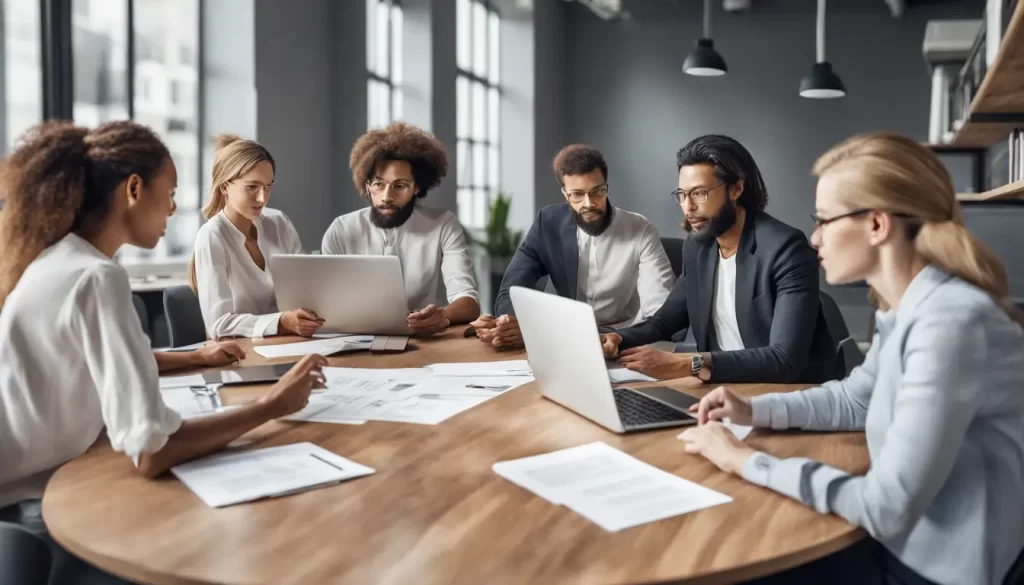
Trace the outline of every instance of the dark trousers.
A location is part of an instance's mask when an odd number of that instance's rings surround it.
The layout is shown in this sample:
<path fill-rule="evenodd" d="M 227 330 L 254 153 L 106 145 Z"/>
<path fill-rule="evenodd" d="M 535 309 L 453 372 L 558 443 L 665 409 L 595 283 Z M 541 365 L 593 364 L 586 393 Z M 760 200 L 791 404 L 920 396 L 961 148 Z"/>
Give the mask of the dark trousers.
<path fill-rule="evenodd" d="M 816 585 L 820 584 L 839 585 L 936 585 L 906 566 L 879 543 L 871 538 L 867 538 L 851 546 L 831 555 L 794 568 L 784 572 L 748 582 L 751 585 Z"/>
<path fill-rule="evenodd" d="M 37 500 L 26 500 L 0 509 L 0 521 L 19 525 L 46 541 L 50 548 L 52 560 L 49 585 L 131 585 L 129 581 L 108 574 L 76 557 L 65 549 L 50 536 L 43 520 L 41 512 L 41 502 Z"/>

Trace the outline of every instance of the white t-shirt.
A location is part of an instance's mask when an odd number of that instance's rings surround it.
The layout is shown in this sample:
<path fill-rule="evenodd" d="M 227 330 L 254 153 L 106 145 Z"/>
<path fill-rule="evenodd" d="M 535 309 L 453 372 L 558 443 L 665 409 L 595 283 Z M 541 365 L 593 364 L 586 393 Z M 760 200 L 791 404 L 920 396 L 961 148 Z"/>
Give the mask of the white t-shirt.
<path fill-rule="evenodd" d="M 324 236 L 322 243 L 322 254 L 327 255 L 392 255 L 398 257 L 401 265 L 407 301 L 410 310 L 419 310 L 431 304 L 442 307 L 464 296 L 479 300 L 472 264 L 462 227 L 453 213 L 417 205 L 409 219 L 400 227 L 382 230 L 371 222 L 371 209 L 367 207 L 336 218 Z"/>
<path fill-rule="evenodd" d="M 643 215 L 616 208 L 611 223 L 603 233 L 593 237 L 577 227 L 578 263 L 576 299 L 588 303 L 594 310 L 598 326 L 626 327 L 651 317 L 661 306 L 668 296 L 675 281 L 675 276 L 656 230 Z"/>
<path fill-rule="evenodd" d="M 278 310 L 269 265 L 270 257 L 275 254 L 302 254 L 303 250 L 297 231 L 286 215 L 276 209 L 264 208 L 261 216 L 254 221 L 257 232 L 257 243 L 266 264 L 262 271 L 255 263 L 245 246 L 246 237 L 221 211 L 201 227 L 197 235 L 194 254 L 198 295 L 206 330 L 211 338 L 238 337 L 257 338 L 277 334 L 281 314 Z"/>
<path fill-rule="evenodd" d="M 47 249 L 28 267 L 0 311 L 0 508 L 25 499 L 40 498 L 49 478 L 57 467 L 87 451 L 106 426 L 111 445 L 137 462 L 140 454 L 159 451 L 181 424 L 180 416 L 165 405 L 159 393 L 157 364 L 133 304 L 128 276 L 122 267 L 73 233 Z"/>
<path fill-rule="evenodd" d="M 712 315 L 719 348 L 724 351 L 733 351 L 745 349 L 738 325 L 736 313 L 736 253 L 728 259 L 720 257 L 715 278 L 715 294 Z"/>

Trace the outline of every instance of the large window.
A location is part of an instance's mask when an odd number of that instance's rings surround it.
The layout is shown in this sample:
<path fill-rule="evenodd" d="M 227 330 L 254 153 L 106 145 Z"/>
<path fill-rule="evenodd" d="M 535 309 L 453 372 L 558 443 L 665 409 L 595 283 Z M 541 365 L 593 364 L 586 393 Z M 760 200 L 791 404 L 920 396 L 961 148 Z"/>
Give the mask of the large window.
<path fill-rule="evenodd" d="M 0 155 L 9 150 L 20 135 L 31 126 L 41 121 L 43 116 L 40 4 L 29 0 L 0 0 Z"/>
<path fill-rule="evenodd" d="M 457 138 L 457 195 L 459 219 L 466 227 L 479 228 L 485 226 L 490 200 L 498 189 L 499 177 L 498 132 L 499 78 L 498 53 L 499 17 L 497 11 L 488 0 L 457 0 L 457 76 L 456 80 Z"/>
<path fill-rule="evenodd" d="M 76 123 L 91 127 L 112 120 L 132 118 L 157 132 L 169 148 L 177 169 L 178 185 L 176 194 L 177 212 L 169 221 L 167 234 L 153 251 L 125 246 L 117 258 L 124 263 L 183 259 L 190 254 L 201 222 L 199 110 L 199 0 L 72 0 L 72 44 L 74 52 L 74 90 L 73 115 Z"/>
<path fill-rule="evenodd" d="M 367 32 L 367 57 L 368 127 L 372 129 L 382 127 L 401 118 L 402 46 L 402 9 L 398 0 L 366 0 Z"/>

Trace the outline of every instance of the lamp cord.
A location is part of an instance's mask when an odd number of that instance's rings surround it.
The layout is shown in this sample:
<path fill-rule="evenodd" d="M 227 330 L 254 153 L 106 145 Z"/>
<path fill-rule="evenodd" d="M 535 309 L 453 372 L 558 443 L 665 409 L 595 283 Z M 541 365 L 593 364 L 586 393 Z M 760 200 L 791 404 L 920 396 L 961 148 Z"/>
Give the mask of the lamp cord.
<path fill-rule="evenodd" d="M 711 8 L 711 0 L 705 0 L 704 3 L 703 26 L 703 37 L 710 39 L 711 37 L 711 22 L 710 18 Z"/>
<path fill-rule="evenodd" d="M 826 61 L 825 52 L 825 24 L 826 0 L 818 0 L 818 4 L 816 30 L 816 62 L 820 63 Z"/>

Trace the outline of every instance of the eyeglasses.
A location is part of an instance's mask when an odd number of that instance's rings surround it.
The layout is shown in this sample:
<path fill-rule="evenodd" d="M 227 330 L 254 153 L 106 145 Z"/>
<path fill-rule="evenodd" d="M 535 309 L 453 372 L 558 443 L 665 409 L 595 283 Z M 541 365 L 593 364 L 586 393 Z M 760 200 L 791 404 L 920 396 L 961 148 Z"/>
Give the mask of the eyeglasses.
<path fill-rule="evenodd" d="M 585 197 L 590 196 L 591 199 L 602 199 L 607 197 L 609 189 L 608 184 L 603 184 L 588 191 L 582 190 L 578 190 L 566 191 L 563 187 L 561 190 L 564 195 L 573 203 L 578 203 L 584 200 Z"/>
<path fill-rule="evenodd" d="M 403 195 L 408 191 L 412 189 L 413 184 L 403 179 L 397 180 L 390 183 L 379 179 L 375 179 L 367 181 L 366 186 L 369 191 L 375 194 L 383 193 L 389 187 L 398 195 Z"/>
<path fill-rule="evenodd" d="M 707 202 L 710 193 L 716 189 L 727 183 L 724 181 L 713 187 L 709 188 L 695 188 L 688 192 L 682 189 L 677 189 L 671 192 L 671 197 L 678 205 L 682 205 L 683 201 L 688 197 L 693 202 L 697 204 L 702 204 Z"/>
<path fill-rule="evenodd" d="M 248 183 L 242 185 L 243 188 L 248 195 L 253 196 L 257 196 L 261 191 L 265 191 L 269 197 L 274 186 L 273 183 L 265 185 L 258 183 Z M 238 184 L 234 181 L 228 181 L 233 184 Z"/>
<path fill-rule="evenodd" d="M 816 229 L 841 219 L 862 215 L 877 210 L 869 208 L 862 208 L 828 218 L 824 218 L 815 213 L 811 213 L 811 218 L 815 223 Z M 895 217 L 904 218 L 911 218 L 911 215 L 899 212 L 890 214 Z"/>

